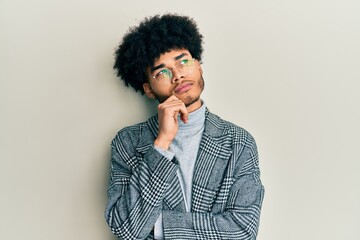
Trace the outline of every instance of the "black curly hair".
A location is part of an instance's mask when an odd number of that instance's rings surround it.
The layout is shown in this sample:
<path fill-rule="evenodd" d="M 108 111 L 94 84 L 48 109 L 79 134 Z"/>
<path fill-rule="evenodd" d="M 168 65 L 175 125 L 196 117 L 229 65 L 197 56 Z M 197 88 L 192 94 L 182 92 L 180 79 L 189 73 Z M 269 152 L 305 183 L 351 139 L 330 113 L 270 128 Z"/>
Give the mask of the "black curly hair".
<path fill-rule="evenodd" d="M 185 16 L 180 16 L 176 14 L 166 14 L 161 16 L 157 15 L 145 19 L 136 27 L 130 28 L 129 32 L 123 37 L 122 41 L 115 52 L 115 59 L 114 70 L 117 70 L 117 76 L 124 81 L 126 86 L 131 86 L 136 92 L 139 91 L 144 95 L 143 83 L 149 82 L 146 71 L 147 67 L 153 67 L 154 62 L 159 58 L 161 54 L 168 52 L 175 49 L 187 49 L 195 59 L 201 62 L 202 49 L 202 41 L 203 37 L 199 32 L 198 28 L 195 22 L 192 18 Z"/>

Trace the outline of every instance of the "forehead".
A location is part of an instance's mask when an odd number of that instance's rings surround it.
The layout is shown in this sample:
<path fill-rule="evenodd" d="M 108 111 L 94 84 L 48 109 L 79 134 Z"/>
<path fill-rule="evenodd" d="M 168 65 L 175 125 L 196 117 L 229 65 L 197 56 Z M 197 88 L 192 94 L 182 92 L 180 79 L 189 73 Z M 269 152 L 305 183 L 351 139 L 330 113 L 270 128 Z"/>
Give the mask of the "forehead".
<path fill-rule="evenodd" d="M 154 64 L 152 65 L 156 66 L 161 64 L 165 64 L 170 63 L 176 61 L 180 58 L 185 57 L 190 57 L 191 59 L 191 55 L 190 52 L 186 49 L 174 49 L 160 55 L 159 58 L 155 59 Z"/>

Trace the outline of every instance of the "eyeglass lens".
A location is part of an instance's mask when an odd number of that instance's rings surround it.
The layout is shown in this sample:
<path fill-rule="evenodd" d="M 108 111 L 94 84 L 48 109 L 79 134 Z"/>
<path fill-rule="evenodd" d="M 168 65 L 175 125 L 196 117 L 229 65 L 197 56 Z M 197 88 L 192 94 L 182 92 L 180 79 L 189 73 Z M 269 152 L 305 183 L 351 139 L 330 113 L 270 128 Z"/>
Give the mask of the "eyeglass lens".
<path fill-rule="evenodd" d="M 184 59 L 180 61 L 175 68 L 178 70 L 180 74 L 186 76 L 192 73 L 194 69 L 195 63 L 195 59 Z M 172 79 L 173 77 L 173 71 L 168 68 L 164 68 L 159 71 L 159 72 L 155 74 L 154 78 L 159 81 L 167 81 Z"/>

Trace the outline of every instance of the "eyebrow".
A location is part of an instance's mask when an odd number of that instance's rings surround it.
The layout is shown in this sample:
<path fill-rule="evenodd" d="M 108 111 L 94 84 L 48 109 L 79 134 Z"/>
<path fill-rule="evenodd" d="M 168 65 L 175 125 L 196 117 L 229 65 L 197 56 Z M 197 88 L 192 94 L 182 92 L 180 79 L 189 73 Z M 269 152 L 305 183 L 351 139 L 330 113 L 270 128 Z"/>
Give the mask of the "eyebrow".
<path fill-rule="evenodd" d="M 160 64 L 160 65 L 152 67 L 151 70 L 151 72 L 153 72 L 158 69 L 165 67 L 165 64 Z M 176 61 L 182 58 L 187 55 L 189 54 L 186 53 L 181 53 L 181 54 L 175 57 L 174 60 Z"/>
<path fill-rule="evenodd" d="M 174 58 L 176 60 L 178 60 L 187 55 L 189 55 L 187 53 L 183 53 L 179 55 Z"/>

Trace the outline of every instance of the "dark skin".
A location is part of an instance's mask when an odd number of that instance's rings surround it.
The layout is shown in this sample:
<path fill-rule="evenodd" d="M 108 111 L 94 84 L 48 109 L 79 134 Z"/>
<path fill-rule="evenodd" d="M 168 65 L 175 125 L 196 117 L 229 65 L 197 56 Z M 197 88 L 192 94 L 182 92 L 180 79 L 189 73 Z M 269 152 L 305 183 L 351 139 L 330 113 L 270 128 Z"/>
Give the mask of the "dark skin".
<path fill-rule="evenodd" d="M 150 98 L 159 100 L 158 110 L 159 122 L 159 132 L 157 137 L 154 142 L 155 145 L 167 151 L 169 147 L 176 135 L 178 130 L 178 119 L 177 117 L 180 113 L 180 119 L 186 124 L 188 120 L 188 114 L 200 108 L 202 104 L 200 98 L 200 96 L 204 88 L 204 81 L 202 77 L 202 70 L 198 61 L 195 62 L 196 66 L 194 71 L 190 74 L 184 77 L 176 68 L 176 64 L 184 58 L 192 58 L 190 52 L 185 49 L 181 49 L 163 53 L 154 63 L 156 70 L 148 68 L 148 72 L 149 82 L 143 84 L 145 94 Z M 173 76 L 170 82 L 159 82 L 153 78 L 153 74 L 160 68 L 165 67 L 171 69 Z"/>

